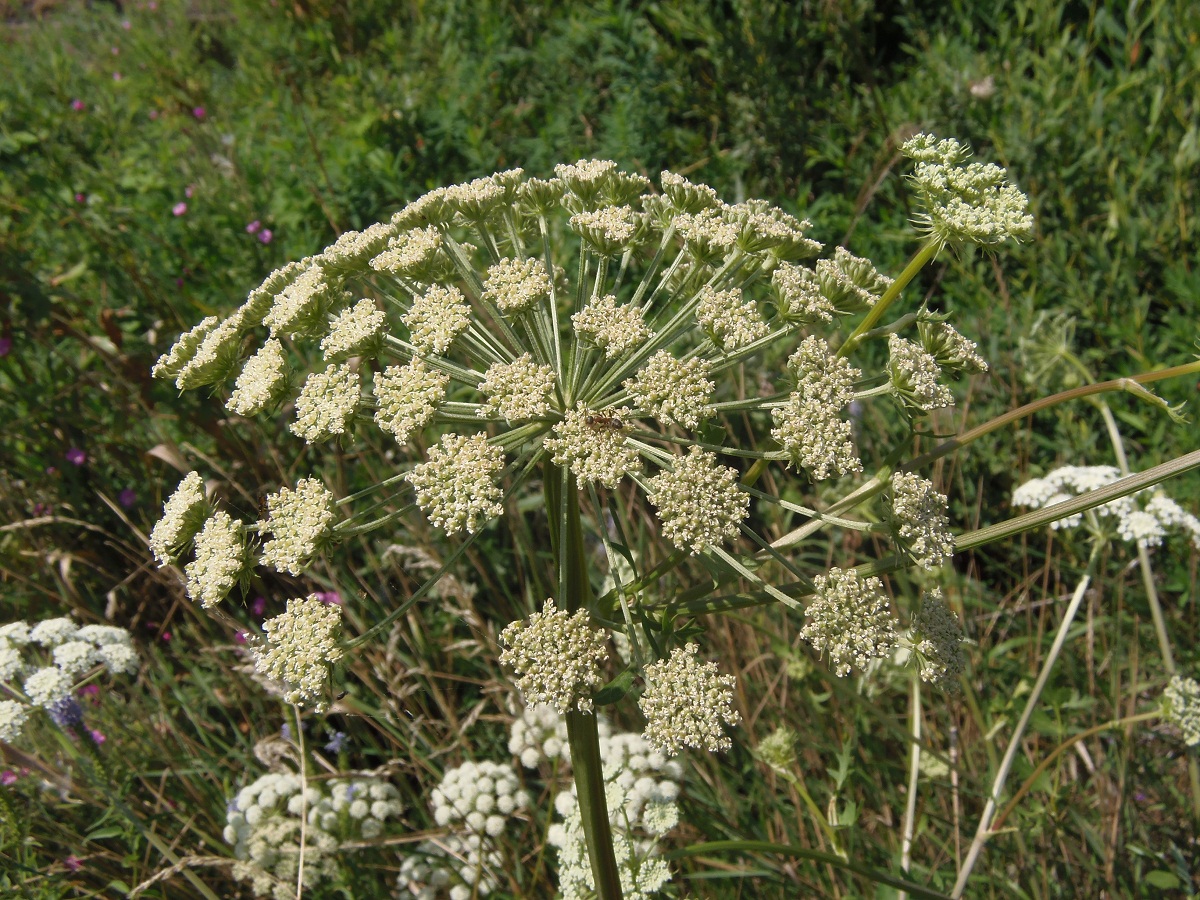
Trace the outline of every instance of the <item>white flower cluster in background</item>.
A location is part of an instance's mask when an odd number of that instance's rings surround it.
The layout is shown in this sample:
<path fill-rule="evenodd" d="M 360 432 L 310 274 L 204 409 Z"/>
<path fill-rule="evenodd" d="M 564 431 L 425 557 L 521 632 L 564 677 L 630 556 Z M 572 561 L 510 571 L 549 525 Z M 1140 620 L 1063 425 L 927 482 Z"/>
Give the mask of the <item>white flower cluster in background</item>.
<path fill-rule="evenodd" d="M 1167 719 L 1181 731 L 1184 743 L 1190 747 L 1200 746 L 1200 683 L 1194 679 L 1176 674 L 1172 677 L 1163 693 L 1163 698 Z"/>
<path fill-rule="evenodd" d="M 632 732 L 600 737 L 600 747 L 607 805 L 623 895 L 628 900 L 647 900 L 671 880 L 669 868 L 658 852 L 658 841 L 679 823 L 678 799 L 682 769 L 679 764 L 651 746 L 643 736 Z M 547 838 L 557 853 L 560 892 L 563 900 L 582 900 L 594 896 L 594 884 L 574 783 L 555 797 L 554 808 L 562 821 L 551 825 Z"/>
<path fill-rule="evenodd" d="M 229 803 L 223 835 L 238 861 L 232 870 L 236 879 L 249 882 L 255 896 L 286 900 L 294 899 L 299 871 L 301 827 L 304 823 L 304 883 L 306 890 L 338 876 L 338 855 L 346 842 L 373 839 L 381 835 L 388 821 L 397 819 L 403 810 L 396 787 L 376 777 L 355 777 L 325 782 L 310 780 L 306 788 L 299 775 L 285 772 L 265 774 L 239 791 Z"/>
<path fill-rule="evenodd" d="M 1125 541 L 1136 542 L 1147 547 L 1158 547 L 1169 533 L 1174 532 L 1188 538 L 1196 548 L 1200 549 L 1200 518 L 1185 510 L 1159 488 L 1153 488 L 1113 500 L 1095 508 L 1100 518 L 1113 520 L 1118 537 Z M 1050 507 L 1106 486 L 1120 479 L 1121 472 L 1113 466 L 1066 466 L 1054 470 L 1042 477 L 1029 480 L 1013 491 L 1012 505 L 1036 509 Z M 1077 513 L 1051 522 L 1052 529 L 1072 528 L 1082 524 L 1083 516 Z"/>
<path fill-rule="evenodd" d="M 529 795 L 520 785 L 512 765 L 483 761 L 465 763 L 446 772 L 441 782 L 431 795 L 431 807 L 436 824 L 449 832 L 444 837 L 418 845 L 417 854 L 406 857 L 402 864 L 399 879 L 399 896 L 425 900 L 446 896 L 453 900 L 469 900 L 472 896 L 489 896 L 503 882 L 503 860 L 497 844 L 511 820 L 530 803 Z"/>
<path fill-rule="evenodd" d="M 38 708 L 43 709 L 60 728 L 81 724 L 83 713 L 72 693 L 76 682 L 93 669 L 101 667 L 111 675 L 128 675 L 137 673 L 140 663 L 129 632 L 116 626 L 94 625 L 80 626 L 68 617 L 54 617 L 30 624 L 23 620 L 0 625 L 0 742 L 11 743 L 19 739 L 27 722 Z"/>

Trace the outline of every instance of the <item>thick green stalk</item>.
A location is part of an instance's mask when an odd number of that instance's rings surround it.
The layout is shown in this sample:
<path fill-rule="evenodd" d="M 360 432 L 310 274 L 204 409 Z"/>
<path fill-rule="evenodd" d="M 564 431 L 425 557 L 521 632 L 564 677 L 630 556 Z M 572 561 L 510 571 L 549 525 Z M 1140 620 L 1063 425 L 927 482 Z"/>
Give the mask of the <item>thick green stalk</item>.
<path fill-rule="evenodd" d="M 586 844 L 599 900 L 621 900 L 622 894 L 607 809 L 596 714 L 571 711 L 566 718 L 572 765 Z M 546 492 L 546 506 L 551 525 L 551 540 L 558 571 L 559 603 L 570 613 L 589 608 L 590 590 L 580 516 L 578 487 L 572 474 L 547 462 L 542 473 Z"/>
<path fill-rule="evenodd" d="M 936 256 L 942 245 L 940 241 L 933 239 L 923 246 L 913 257 L 899 276 L 888 288 L 838 350 L 837 355 L 846 358 L 861 342 L 865 334 L 875 327 L 893 301 L 897 299 L 902 291 L 923 267 Z"/>

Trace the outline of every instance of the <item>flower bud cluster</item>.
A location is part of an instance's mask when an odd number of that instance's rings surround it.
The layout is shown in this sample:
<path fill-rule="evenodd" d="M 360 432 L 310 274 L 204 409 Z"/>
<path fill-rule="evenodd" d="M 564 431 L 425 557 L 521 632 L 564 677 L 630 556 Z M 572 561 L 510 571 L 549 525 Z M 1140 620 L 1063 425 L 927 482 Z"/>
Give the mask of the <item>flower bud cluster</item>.
<path fill-rule="evenodd" d="M 941 589 L 935 588 L 923 594 L 920 607 L 912 622 L 912 643 L 919 662 L 921 678 L 928 682 L 953 687 L 959 675 L 965 671 L 966 657 L 962 646 L 964 637 L 960 623 L 945 601 Z"/>
<path fill-rule="evenodd" d="M 608 488 L 615 488 L 624 474 L 641 472 L 641 461 L 636 450 L 626 444 L 625 435 L 631 411 L 625 408 L 595 412 L 584 407 L 577 407 L 567 411 L 562 420 L 555 424 L 549 437 L 544 442 L 556 465 L 568 466 L 581 485 L 598 482 Z"/>
<path fill-rule="evenodd" d="M 16 621 L 0 626 L 0 685 L 7 686 L 9 696 L 0 701 L 0 741 L 10 743 L 16 741 L 36 707 L 45 710 L 60 728 L 73 728 L 82 724 L 83 711 L 72 694 L 76 680 L 99 665 L 111 674 L 135 674 L 140 665 L 129 631 L 114 626 L 88 625 L 81 627 L 68 617 L 44 619 L 31 627 L 26 621 Z M 23 694 L 28 703 L 11 697 Z"/>
<path fill-rule="evenodd" d="M 260 524 L 260 530 L 273 535 L 263 545 L 262 562 L 281 572 L 299 575 L 307 568 L 308 562 L 329 534 L 334 520 L 333 494 L 315 478 L 301 478 L 293 491 L 286 486 L 267 497 L 268 518 Z"/>
<path fill-rule="evenodd" d="M 406 444 L 415 432 L 424 427 L 433 417 L 437 405 L 444 399 L 449 376 L 428 368 L 423 360 L 415 358 L 404 366 L 390 366 L 374 375 L 374 393 L 378 407 L 374 417 L 376 424 L 384 431 L 392 434 L 400 444 Z"/>
<path fill-rule="evenodd" d="M 508 745 L 509 752 L 526 768 L 536 769 L 543 760 L 554 761 L 560 759 L 569 764 L 570 758 L 566 721 L 556 708 L 548 704 L 530 704 L 515 718 L 511 727 Z M 598 724 L 603 732 L 608 728 L 602 719 Z"/>
<path fill-rule="evenodd" d="M 187 593 L 192 600 L 200 602 L 203 608 L 209 608 L 222 600 L 245 575 L 249 563 L 244 524 L 223 511 L 217 511 L 208 520 L 195 538 L 195 559 L 185 566 Z"/>
<path fill-rule="evenodd" d="M 834 356 L 822 339 L 810 335 L 789 358 L 788 366 L 796 378 L 796 389 L 790 394 L 786 406 L 772 410 L 775 427 L 770 434 L 787 453 L 792 462 L 818 480 L 863 470 L 851 438 L 851 424 L 840 418 L 841 412 L 853 397 L 853 384 L 862 374 L 844 359 Z"/>
<path fill-rule="evenodd" d="M 572 321 L 576 335 L 584 342 L 601 349 L 609 360 L 617 359 L 630 350 L 645 342 L 651 333 L 644 321 L 642 310 L 631 304 L 618 305 L 616 295 L 608 294 L 592 298 L 582 310 L 573 314 Z"/>
<path fill-rule="evenodd" d="M 718 291 L 707 285 L 702 290 L 696 313 L 697 322 L 717 347 L 724 352 L 735 351 L 768 335 L 769 327 L 762 319 L 754 302 L 744 301 L 741 289 Z"/>
<path fill-rule="evenodd" d="M 371 299 L 363 299 L 340 313 L 332 321 L 329 333 L 321 342 L 320 348 L 326 361 L 335 361 L 352 355 L 374 357 L 378 351 L 383 330 L 387 323 L 387 317 Z"/>
<path fill-rule="evenodd" d="M 309 704 L 319 711 L 326 706 L 320 699 L 328 676 L 329 666 L 342 658 L 342 651 L 335 642 L 341 622 L 342 610 L 338 604 L 327 604 L 315 593 L 306 598 L 289 599 L 284 613 L 263 622 L 265 640 L 259 638 L 252 645 L 255 667 L 259 673 L 286 686 L 284 696 L 287 702 L 300 705 Z"/>
<path fill-rule="evenodd" d="M 660 350 L 652 356 L 634 379 L 625 380 L 624 385 L 636 401 L 639 409 L 658 419 L 664 425 L 678 424 L 689 429 L 696 429 L 702 421 L 711 415 L 710 401 L 715 385 L 708 377 L 712 366 L 711 362 L 701 357 L 694 357 L 685 361 L 678 359 L 666 350 Z"/>
<path fill-rule="evenodd" d="M 448 288 L 435 284 L 424 293 L 415 297 L 409 310 L 401 319 L 409 330 L 411 344 L 422 354 L 444 354 L 458 335 L 468 328 L 470 321 L 470 309 L 461 292 L 455 287 Z"/>
<path fill-rule="evenodd" d="M 1200 746 L 1200 682 L 1188 677 L 1176 674 L 1170 680 L 1163 693 L 1163 698 L 1167 719 L 1181 731 L 1184 743 L 1190 747 Z"/>
<path fill-rule="evenodd" d="M 267 340 L 259 350 L 246 361 L 226 404 L 229 411 L 242 416 L 251 416 L 262 412 L 280 399 L 288 386 L 286 355 L 279 340 L 272 338 Z"/>
<path fill-rule="evenodd" d="M 505 315 L 513 315 L 527 311 L 549 298 L 551 290 L 550 276 L 540 259 L 530 258 L 522 261 L 503 259 L 487 269 L 482 300 L 494 303 Z"/>
<path fill-rule="evenodd" d="M 173 561 L 192 539 L 205 520 L 208 510 L 204 482 L 199 474 L 193 470 L 184 478 L 164 505 L 163 517 L 152 529 L 149 540 L 150 550 L 162 566 Z"/>
<path fill-rule="evenodd" d="M 313 372 L 306 381 L 296 401 L 296 419 L 290 426 L 291 432 L 311 443 L 344 433 L 360 402 L 361 392 L 359 376 L 350 363 L 330 364 L 323 372 Z"/>
<path fill-rule="evenodd" d="M 906 555 L 925 569 L 935 568 L 951 557 L 954 551 L 954 540 L 949 528 L 949 520 L 946 514 L 948 500 L 931 482 L 911 473 L 894 473 L 891 479 L 891 518 L 896 540 Z"/>
<path fill-rule="evenodd" d="M 865 667 L 872 659 L 888 657 L 896 643 L 895 625 L 880 580 L 874 577 L 862 578 L 856 571 L 832 567 L 827 574 L 814 578 L 815 596 L 805 611 L 808 619 L 800 634 L 815 650 L 828 656 L 833 671 L 840 677 L 848 675 L 852 666 Z"/>
<path fill-rule="evenodd" d="M 536 364 L 529 353 L 525 353 L 510 363 L 496 363 L 489 367 L 478 389 L 488 400 L 479 407 L 479 415 L 490 418 L 499 417 L 508 422 L 524 421 L 546 415 L 550 410 L 550 397 L 555 381 L 551 366 Z"/>
<path fill-rule="evenodd" d="M 562 713 L 575 709 L 585 712 L 592 712 L 592 692 L 603 683 L 600 666 L 607 658 L 605 630 L 591 628 L 589 614 L 583 608 L 572 615 L 556 608 L 554 599 L 547 599 L 542 612 L 534 612 L 527 621 L 521 620 L 509 624 L 500 635 L 500 641 L 507 649 L 500 655 L 500 663 L 514 670 L 517 676 L 516 683 L 529 704 L 550 704 Z"/>
<path fill-rule="evenodd" d="M 716 663 L 697 660 L 698 646 L 692 642 L 682 648 L 675 648 L 668 659 L 648 665 L 644 672 L 646 687 L 638 704 L 647 720 L 644 736 L 652 747 L 669 755 L 675 755 L 684 747 L 714 751 L 729 750 L 732 741 L 724 734 L 722 724 L 733 725 L 740 721 L 740 715 L 733 708 L 734 675 L 719 675 Z"/>
<path fill-rule="evenodd" d="M 664 536 L 678 548 L 694 554 L 736 535 L 749 510 L 749 495 L 739 488 L 737 470 L 717 464 L 715 454 L 693 446 L 686 455 L 675 459 L 672 469 L 662 471 L 647 482 L 647 499 L 657 510 Z"/>
<path fill-rule="evenodd" d="M 490 444 L 484 434 L 469 436 L 446 434 L 439 445 L 430 449 L 426 461 L 414 467 L 405 477 L 415 490 L 417 504 L 426 514 L 432 524 L 452 534 L 462 531 L 473 533 L 487 521 L 503 512 L 502 491 L 496 482 L 504 466 L 503 450 Z"/>
<path fill-rule="evenodd" d="M 893 333 L 889 338 L 889 369 L 893 392 L 905 408 L 914 413 L 924 412 L 954 405 L 954 399 L 950 390 L 939 382 L 941 370 L 933 356 L 917 344 Z"/>

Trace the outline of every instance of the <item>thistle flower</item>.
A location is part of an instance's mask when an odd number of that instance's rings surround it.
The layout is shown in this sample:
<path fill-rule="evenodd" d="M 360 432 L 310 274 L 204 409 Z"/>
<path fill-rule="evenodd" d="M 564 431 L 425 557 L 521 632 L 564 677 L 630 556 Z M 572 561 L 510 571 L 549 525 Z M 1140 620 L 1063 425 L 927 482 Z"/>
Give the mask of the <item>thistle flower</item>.
<path fill-rule="evenodd" d="M 591 300 L 583 309 L 571 316 L 576 334 L 584 341 L 603 350 L 607 360 L 616 359 L 645 341 L 649 336 L 650 332 L 643 319 L 642 311 L 632 304 L 618 305 L 616 295 L 609 294 Z"/>
<path fill-rule="evenodd" d="M 260 530 L 273 535 L 263 545 L 262 562 L 282 572 L 298 575 L 304 571 L 310 559 L 330 532 L 334 517 L 333 496 L 317 479 L 303 478 L 298 481 L 295 490 L 284 487 L 267 497 L 268 519 L 260 523 Z"/>
<path fill-rule="evenodd" d="M 563 714 L 573 709 L 591 713 L 593 707 L 591 693 L 603 683 L 599 667 L 607 658 L 605 631 L 590 628 L 588 612 L 581 610 L 572 615 L 557 609 L 553 599 L 547 599 L 542 612 L 534 612 L 528 620 L 510 623 L 500 635 L 500 641 L 507 649 L 500 655 L 500 663 L 513 669 L 517 675 L 517 685 L 529 703 L 551 705 Z"/>
<path fill-rule="evenodd" d="M 534 257 L 521 261 L 502 259 L 487 270 L 482 299 L 495 304 L 505 315 L 514 315 L 529 310 L 539 303 L 549 298 L 551 290 L 550 278 L 542 262 Z"/>
<path fill-rule="evenodd" d="M 479 416 L 498 417 L 508 422 L 522 421 L 546 415 L 550 410 L 550 397 L 555 381 L 551 366 L 536 364 L 529 353 L 525 353 L 510 363 L 496 363 L 489 367 L 478 389 L 488 400 L 478 408 Z"/>
<path fill-rule="evenodd" d="M 913 647 L 919 662 L 921 678 L 927 682 L 954 687 L 956 678 L 965 670 L 966 658 L 962 645 L 964 638 L 961 626 L 957 618 L 947 605 L 940 589 L 934 588 L 923 595 L 919 609 L 912 623 Z"/>
<path fill-rule="evenodd" d="M 701 291 L 700 300 L 696 310 L 697 322 L 717 347 L 726 352 L 733 351 L 759 340 L 769 333 L 769 328 L 759 315 L 756 303 L 743 301 L 743 292 L 737 288 L 726 291 L 717 291 L 707 284 Z"/>
<path fill-rule="evenodd" d="M 342 610 L 340 606 L 324 604 L 315 594 L 306 598 L 290 599 L 283 614 L 264 621 L 265 642 L 260 641 L 252 647 L 257 672 L 286 685 L 285 701 L 296 704 L 311 704 L 320 712 L 326 705 L 319 700 L 328 672 L 329 665 L 341 659 L 342 651 L 336 645 L 336 633 L 340 626 Z"/>
<path fill-rule="evenodd" d="M 939 383 L 941 371 L 933 356 L 911 341 L 893 334 L 889 336 L 889 368 L 893 392 L 907 410 L 917 413 L 954 405 L 954 399 L 949 389 Z"/>
<path fill-rule="evenodd" d="M 205 524 L 195 539 L 195 559 L 185 566 L 186 588 L 189 597 L 194 601 L 199 601 L 203 608 L 208 608 L 223 600 L 242 577 L 247 566 L 247 550 L 243 523 L 222 511 L 217 511 Z"/>
<path fill-rule="evenodd" d="M 636 378 L 625 381 L 624 385 L 637 402 L 638 407 L 656 418 L 664 424 L 678 424 L 694 430 L 711 412 L 709 401 L 716 385 L 707 378 L 712 363 L 699 357 L 684 361 L 677 359 L 669 351 L 663 350 L 654 354 L 638 373 Z"/>
<path fill-rule="evenodd" d="M 568 466 L 581 485 L 597 482 L 613 490 L 625 474 L 641 471 L 641 463 L 637 451 L 626 444 L 624 433 L 630 412 L 627 408 L 597 412 L 578 407 L 567 412 L 562 420 L 553 427 L 553 436 L 545 440 L 545 448 L 552 453 L 554 464 L 561 466 Z"/>
<path fill-rule="evenodd" d="M 716 465 L 716 455 L 693 446 L 686 456 L 676 458 L 672 469 L 663 471 L 648 481 L 647 498 L 656 509 L 662 524 L 663 534 L 678 548 L 695 554 L 736 534 L 749 509 L 749 495 L 739 488 L 737 469 Z"/>
<path fill-rule="evenodd" d="M 17 701 L 4 699 L 0 701 L 0 743 L 14 743 L 18 740 L 29 717 L 31 711 L 30 707 Z"/>
<path fill-rule="evenodd" d="M 949 530 L 949 521 L 946 514 L 948 499 L 937 491 L 931 482 L 911 473 L 894 473 L 891 479 L 891 515 L 895 537 L 906 555 L 925 569 L 932 569 L 951 557 L 954 551 L 954 539 Z"/>
<path fill-rule="evenodd" d="M 444 354 L 456 337 L 467 328 L 470 322 L 470 310 L 461 292 L 456 287 L 447 288 L 434 284 L 425 293 L 415 297 L 409 310 L 401 319 L 409 330 L 411 342 L 418 352 L 425 354 L 433 353 Z"/>
<path fill-rule="evenodd" d="M 1192 747 L 1200 745 L 1200 683 L 1191 678 L 1175 674 L 1171 679 L 1163 692 L 1164 707 L 1168 720 L 1181 730 L 1185 745 Z"/>
<path fill-rule="evenodd" d="M 279 400 L 287 388 L 287 363 L 282 344 L 276 339 L 272 338 L 267 340 L 259 350 L 246 361 L 235 383 L 235 387 L 226 403 L 226 407 L 230 412 L 247 417 L 258 414 Z"/>
<path fill-rule="evenodd" d="M 719 675 L 716 663 L 697 661 L 698 646 L 692 642 L 681 648 L 674 649 L 669 658 L 647 666 L 644 673 L 646 688 L 638 703 L 647 720 L 644 736 L 652 747 L 672 756 L 685 746 L 714 752 L 728 750 L 733 743 L 722 731 L 722 724 L 735 725 L 741 718 L 733 708 L 734 675 Z"/>
<path fill-rule="evenodd" d="M 387 322 L 386 314 L 377 308 L 375 302 L 369 299 L 362 299 L 357 304 L 344 310 L 332 319 L 328 335 L 321 341 L 320 348 L 326 360 L 332 362 L 351 356 L 375 356 L 382 341 L 382 332 Z"/>
<path fill-rule="evenodd" d="M 207 515 L 208 507 L 203 480 L 197 472 L 192 471 L 184 478 L 164 505 L 164 516 L 152 529 L 149 540 L 150 550 L 162 566 L 172 562 L 200 528 Z"/>
<path fill-rule="evenodd" d="M 417 504 L 427 515 L 431 523 L 450 534 L 464 530 L 473 534 L 485 521 L 503 513 L 502 491 L 496 482 L 504 466 L 503 450 L 490 444 L 484 434 L 468 437 L 447 433 L 437 447 L 431 448 L 426 461 L 414 467 L 404 478 L 415 488 Z"/>
<path fill-rule="evenodd" d="M 895 627 L 880 580 L 874 577 L 862 578 L 856 571 L 832 567 L 827 574 L 814 579 L 815 595 L 805 612 L 809 620 L 800 633 L 819 653 L 827 654 L 834 673 L 840 677 L 848 675 L 852 666 L 864 667 L 871 659 L 888 657 L 896 642 Z"/>
<path fill-rule="evenodd" d="M 361 392 L 359 376 L 348 362 L 340 365 L 332 364 L 322 372 L 315 372 L 310 375 L 296 401 L 296 420 L 289 426 L 291 431 L 311 443 L 344 433 L 360 402 Z"/>
<path fill-rule="evenodd" d="M 390 366 L 374 375 L 374 393 L 378 407 L 373 419 L 381 429 L 392 434 L 401 445 L 407 443 L 413 434 L 432 419 L 436 407 L 444 398 L 449 376 L 427 368 L 425 362 L 415 357 L 407 366 Z"/>

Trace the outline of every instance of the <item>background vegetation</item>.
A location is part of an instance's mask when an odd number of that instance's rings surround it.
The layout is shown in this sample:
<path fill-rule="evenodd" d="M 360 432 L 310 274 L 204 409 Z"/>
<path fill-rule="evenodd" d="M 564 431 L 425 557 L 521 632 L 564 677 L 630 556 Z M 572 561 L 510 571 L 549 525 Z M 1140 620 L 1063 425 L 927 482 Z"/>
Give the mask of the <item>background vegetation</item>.
<path fill-rule="evenodd" d="M 1037 239 L 1000 255 L 944 255 L 919 287 L 978 343 L 992 366 L 938 425 L 944 432 L 1080 382 L 1081 370 L 1061 362 L 1069 349 L 1098 380 L 1186 362 L 1195 356 L 1200 287 L 1196 210 L 1200 156 L 1200 14 L 1189 0 L 1142 3 L 711 2 L 284 2 L 1 3 L 0 90 L 0 620 L 64 613 L 130 627 L 147 659 L 138 682 L 95 698 L 111 788 L 102 793 L 51 748 L 35 757 L 2 747 L 10 769 L 32 771 L 4 790 L 17 811 L 0 825 L 0 890 L 28 897 L 118 896 L 169 864 L 146 834 L 165 834 L 175 855 L 222 855 L 225 800 L 259 764 L 254 745 L 278 733 L 286 709 L 248 679 L 236 635 L 299 589 L 338 590 L 353 630 L 364 630 L 418 579 L 409 557 L 376 540 L 345 547 L 309 581 L 261 582 L 223 624 L 196 611 L 169 572 L 154 569 L 144 538 L 181 473 L 202 464 L 223 477 L 222 492 L 252 515 L 259 486 L 278 487 L 301 465 L 345 486 L 372 477 L 371 456 L 303 448 L 280 428 L 225 420 L 220 403 L 149 381 L 149 366 L 185 326 L 235 305 L 272 268 L 386 216 L 427 189 L 517 165 L 544 176 L 556 162 L 601 156 L 653 177 L 665 167 L 713 185 L 729 200 L 763 196 L 814 220 L 816 236 L 897 270 L 913 247 L 897 145 L 916 129 L 970 141 L 979 159 L 1004 164 L 1032 200 Z M 744 724 L 727 756 L 689 759 L 678 845 L 733 837 L 824 848 L 795 790 L 753 759 L 752 747 L 781 724 L 801 734 L 799 774 L 822 809 L 834 807 L 855 860 L 898 871 L 907 764 L 905 684 L 882 673 L 865 682 L 833 680 L 796 638 L 797 623 L 774 611 L 713 623 L 709 643 L 739 680 Z M 310 732 L 346 731 L 342 767 L 390 766 L 412 832 L 431 827 L 425 798 L 446 766 L 502 752 L 510 692 L 495 663 L 497 628 L 527 611 L 514 553 L 537 557 L 532 532 L 492 530 L 456 574 L 476 590 L 446 591 L 347 663 L 346 700 Z M 970 897 L 1144 897 L 1196 895 L 1200 860 L 1180 743 L 1154 723 L 1090 736 L 1043 772 L 983 856 Z M 1056 602 L 1076 584 L 1087 552 L 1059 533 L 1035 532 L 1019 542 L 960 555 L 948 590 L 974 643 L 963 695 L 931 702 L 924 723 L 930 745 L 955 754 L 955 769 L 923 781 L 912 875 L 935 889 L 948 890 L 1006 738 L 1057 623 Z M 1123 550 L 1110 559 L 1027 736 L 1012 786 L 1071 735 L 1153 705 L 1165 681 L 1138 572 Z M 935 472 L 960 526 L 1005 519 L 1012 486 L 1059 464 L 1112 464 L 1112 448 L 1095 408 L 1060 407 L 985 439 Z M 795 859 L 729 856 L 676 862 L 681 897 L 891 896 L 864 880 Z M 1156 573 L 1183 672 L 1200 668 L 1198 552 L 1179 544 L 1156 553 Z M 1121 397 L 1112 402 L 1135 470 L 1194 449 L 1196 432 Z M 404 842 L 368 850 L 332 896 L 370 897 L 392 882 Z M 533 826 L 520 847 L 530 865 L 512 875 L 514 896 L 544 896 L 552 889 Z M 440 559 L 446 548 L 426 532 L 398 532 L 391 541 Z M 847 562 L 873 548 L 811 543 L 812 560 Z M 1190 401 L 1200 386 L 1186 379 L 1161 385 L 1171 403 Z M 1200 479 L 1171 483 L 1173 496 L 1196 511 Z M 143 896 L 201 896 L 178 876 Z M 221 897 L 236 892 L 220 867 L 198 873 Z"/>

